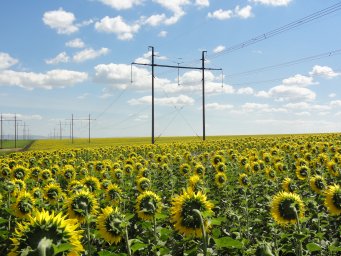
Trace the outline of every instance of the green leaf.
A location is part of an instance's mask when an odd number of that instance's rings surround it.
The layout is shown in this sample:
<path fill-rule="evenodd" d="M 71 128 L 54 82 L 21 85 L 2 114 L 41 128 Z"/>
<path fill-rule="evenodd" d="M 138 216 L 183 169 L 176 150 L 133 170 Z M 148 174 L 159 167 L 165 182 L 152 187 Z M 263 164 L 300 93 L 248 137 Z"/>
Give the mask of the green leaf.
<path fill-rule="evenodd" d="M 216 228 L 215 227 L 212 231 L 212 234 L 214 238 L 218 238 L 221 234 L 221 233 L 220 229 Z"/>
<path fill-rule="evenodd" d="M 337 246 L 336 246 L 332 244 L 332 245 L 329 246 L 328 249 L 330 252 L 340 252 L 341 251 L 341 247 Z"/>
<path fill-rule="evenodd" d="M 54 254 L 55 255 L 59 253 L 67 251 L 72 249 L 73 247 L 74 249 L 74 246 L 70 244 L 66 243 L 65 244 L 61 244 L 57 246 L 58 245 L 51 245 L 53 246 L 53 250 Z"/>
<path fill-rule="evenodd" d="M 118 255 L 116 254 L 115 254 L 109 251 L 105 250 L 98 252 L 98 255 L 101 256 L 109 256 Z"/>
<path fill-rule="evenodd" d="M 308 243 L 306 246 L 307 248 L 310 252 L 321 251 L 321 248 L 318 244 L 314 243 Z"/>
<path fill-rule="evenodd" d="M 136 242 L 138 243 L 134 243 L 131 247 L 131 250 L 134 252 L 139 251 L 137 250 L 143 249 L 148 247 L 148 244 L 143 244 L 145 243 Z"/>
<path fill-rule="evenodd" d="M 240 249 L 244 246 L 243 245 L 240 241 L 232 239 L 231 237 L 222 237 L 224 238 L 214 239 L 214 240 L 218 248 L 235 248 Z"/>
<path fill-rule="evenodd" d="M 0 217 L 0 224 L 7 223 L 9 221 L 5 219 Z"/>
<path fill-rule="evenodd" d="M 221 225 L 222 222 L 226 220 L 226 218 L 224 217 L 217 217 L 219 218 L 214 218 L 210 220 L 212 225 Z"/>
<path fill-rule="evenodd" d="M 168 218 L 168 215 L 161 213 L 156 213 L 155 217 L 157 218 L 155 219 L 159 219 L 162 220 Z"/>
<path fill-rule="evenodd" d="M 162 241 L 166 241 L 169 237 L 169 236 L 172 232 L 172 230 L 164 228 L 161 228 L 160 231 L 160 238 Z"/>

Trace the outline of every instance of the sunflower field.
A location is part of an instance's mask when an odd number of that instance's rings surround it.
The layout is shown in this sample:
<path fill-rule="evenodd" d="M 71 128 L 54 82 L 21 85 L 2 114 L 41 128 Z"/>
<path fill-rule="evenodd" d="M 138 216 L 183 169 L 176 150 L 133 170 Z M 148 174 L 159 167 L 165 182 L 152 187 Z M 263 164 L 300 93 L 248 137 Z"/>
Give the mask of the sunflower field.
<path fill-rule="evenodd" d="M 341 134 L 319 134 L 312 135 L 262 136 L 214 138 L 204 142 L 187 141 L 152 145 L 143 144 L 104 146 L 85 148 L 64 148 L 18 152 L 0 156 L 0 255 L 97 255 L 101 256 L 116 255 L 274 255 L 341 255 Z"/>

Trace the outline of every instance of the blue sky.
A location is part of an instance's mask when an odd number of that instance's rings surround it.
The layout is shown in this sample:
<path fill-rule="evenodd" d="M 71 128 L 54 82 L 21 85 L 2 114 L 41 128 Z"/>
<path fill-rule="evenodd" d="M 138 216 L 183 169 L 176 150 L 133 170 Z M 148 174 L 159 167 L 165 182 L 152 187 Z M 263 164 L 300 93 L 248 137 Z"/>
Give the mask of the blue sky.
<path fill-rule="evenodd" d="M 32 135 L 59 135 L 61 121 L 63 135 L 69 135 L 69 120 L 72 113 L 76 119 L 92 118 L 92 137 L 151 136 L 151 71 L 149 67 L 133 66 L 133 83 L 131 83 L 131 62 L 151 63 L 149 46 L 155 46 L 157 64 L 183 65 L 200 67 L 201 51 L 207 50 L 205 67 L 224 69 L 224 80 L 220 71 L 206 71 L 206 135 L 258 134 L 336 132 L 341 130 L 341 74 L 340 53 L 341 37 L 339 31 L 341 24 L 341 9 L 300 26 L 235 51 L 227 52 L 229 48 L 276 29 L 336 4 L 339 1 L 299 0 L 240 0 L 236 1 L 208 0 L 57 0 L 24 0 L 2 0 L 0 11 L 0 110 L 5 119 L 12 119 L 15 113 Z M 179 70 L 175 69 L 155 68 L 155 136 L 202 136 L 201 73 L 194 70 Z M 74 137 L 87 137 L 88 122 L 79 120 L 74 122 Z M 6 120 L 3 124 L 4 135 L 14 133 L 13 123 Z M 318 55 L 322 57 L 309 58 L 294 64 L 291 62 Z M 19 127 L 19 135 L 23 134 L 24 126 Z"/>

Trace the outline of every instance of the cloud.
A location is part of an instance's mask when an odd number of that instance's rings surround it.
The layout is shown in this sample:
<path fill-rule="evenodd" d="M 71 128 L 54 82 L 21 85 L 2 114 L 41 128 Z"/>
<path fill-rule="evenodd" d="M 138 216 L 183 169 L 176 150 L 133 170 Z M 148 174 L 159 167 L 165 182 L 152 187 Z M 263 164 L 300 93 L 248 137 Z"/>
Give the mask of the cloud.
<path fill-rule="evenodd" d="M 85 49 L 77 53 L 73 56 L 73 61 L 78 62 L 83 62 L 87 60 L 94 59 L 101 56 L 105 55 L 109 53 L 109 49 L 107 48 L 102 48 L 98 50 L 95 50 L 91 48 L 87 48 L 89 49 Z"/>
<path fill-rule="evenodd" d="M 45 12 L 43 16 L 43 20 L 44 24 L 45 24 L 51 28 L 57 30 L 58 35 L 59 34 L 70 34 L 74 33 L 78 31 L 78 28 L 74 23 L 76 19 L 73 13 L 64 11 L 61 7 L 60 9 L 52 11 Z"/>
<path fill-rule="evenodd" d="M 156 14 L 154 15 L 153 15 L 147 18 L 143 23 L 151 26 L 157 26 L 161 24 L 162 23 L 164 23 L 167 18 L 165 14 Z"/>
<path fill-rule="evenodd" d="M 341 73 L 334 72 L 333 69 L 327 66 L 323 66 L 315 65 L 312 70 L 312 71 L 308 73 L 313 76 L 322 76 L 328 79 L 331 79 L 341 75 Z"/>
<path fill-rule="evenodd" d="M 56 69 L 43 73 L 23 72 L 19 72 L 10 70 L 0 71 L 0 85 L 5 86 L 16 86 L 27 89 L 31 90 L 37 88 L 49 89 L 58 88 L 63 88 L 68 86 L 72 86 L 78 83 L 84 82 L 88 77 L 87 73 L 67 70 Z"/>
<path fill-rule="evenodd" d="M 136 23 L 131 25 L 127 24 L 122 18 L 121 16 L 117 16 L 113 18 L 107 16 L 103 18 L 102 17 L 101 21 L 95 23 L 95 29 L 100 32 L 111 33 L 113 33 L 117 35 L 118 39 L 123 40 L 131 40 L 134 36 L 135 32 L 136 34 L 140 28 L 140 25 Z"/>
<path fill-rule="evenodd" d="M 279 6 L 286 6 L 293 0 L 248 0 L 255 3 L 259 3 L 264 5 Z"/>
<path fill-rule="evenodd" d="M 160 31 L 158 35 L 160 37 L 166 37 L 168 33 L 169 32 L 162 30 L 164 31 Z"/>
<path fill-rule="evenodd" d="M 333 100 L 335 101 L 331 101 L 330 104 L 331 107 L 341 107 L 341 100 Z"/>
<path fill-rule="evenodd" d="M 59 54 L 55 57 L 51 59 L 45 60 L 45 63 L 48 64 L 54 64 L 65 63 L 69 62 L 69 57 L 66 52 L 63 52 Z"/>
<path fill-rule="evenodd" d="M 213 49 L 213 53 L 219 53 L 225 50 L 225 46 L 221 45 L 218 46 Z"/>
<path fill-rule="evenodd" d="M 236 91 L 237 94 L 241 94 L 252 95 L 254 92 L 253 88 L 249 87 L 243 87 L 245 88 L 241 88 Z"/>
<path fill-rule="evenodd" d="M 211 110 L 209 109 L 214 110 L 229 110 L 234 108 L 234 106 L 229 104 L 212 103 L 207 103 L 209 104 L 206 104 L 205 108 Z"/>
<path fill-rule="evenodd" d="M 289 103 L 283 106 L 286 108 L 293 110 L 308 110 L 319 111 L 323 111 L 330 110 L 331 108 L 330 106 L 326 105 L 312 104 L 305 102 L 300 102 L 296 103 Z"/>
<path fill-rule="evenodd" d="M 31 120 L 41 120 L 43 119 L 41 115 L 36 114 L 30 115 L 17 114 L 9 113 L 2 113 L 2 117 L 5 119 L 14 119 L 16 115 L 16 118 L 24 121 Z"/>
<path fill-rule="evenodd" d="M 77 99 L 82 100 L 86 99 L 86 97 L 87 99 L 90 94 L 88 93 L 83 93 L 83 94 L 77 97 Z"/>
<path fill-rule="evenodd" d="M 185 11 L 183 10 L 183 6 L 188 5 L 191 3 L 189 0 L 171 0 L 173 1 L 165 0 L 152 0 L 168 10 L 172 12 L 173 12 L 173 16 L 170 17 L 165 20 L 164 19 L 164 24 L 167 25 L 172 25 L 176 23 L 180 20 L 181 17 L 185 15 Z"/>
<path fill-rule="evenodd" d="M 8 53 L 0 52 L 0 70 L 3 69 L 7 69 L 12 66 L 18 63 L 18 60 L 10 56 Z"/>
<path fill-rule="evenodd" d="M 280 85 L 272 88 L 268 91 L 268 95 L 280 101 L 311 101 L 315 99 L 316 98 L 316 94 L 308 88 L 300 87 L 293 85 L 288 86 L 284 85 Z"/>
<path fill-rule="evenodd" d="M 66 44 L 64 44 L 68 47 L 73 48 L 83 48 L 85 47 L 85 43 L 79 38 L 76 38 L 76 39 L 66 42 Z"/>
<path fill-rule="evenodd" d="M 213 12 L 214 13 L 209 12 L 208 15 L 209 18 L 221 20 L 225 20 L 233 18 L 240 18 L 245 19 L 249 18 L 253 16 L 252 9 L 253 8 L 249 5 L 246 6 L 242 8 L 241 9 L 239 5 L 237 5 L 234 10 L 227 10 L 219 9 Z"/>
<path fill-rule="evenodd" d="M 119 10 L 123 10 L 132 8 L 134 5 L 138 5 L 142 3 L 142 0 L 98 0 L 102 3 L 108 6 L 109 6 L 114 9 Z"/>
<path fill-rule="evenodd" d="M 283 108 L 276 108 L 270 107 L 270 105 L 269 104 L 253 103 L 246 103 L 241 106 L 240 110 L 236 110 L 235 112 L 242 112 L 246 113 L 251 112 L 276 112 L 274 113 L 281 112 L 287 112 L 287 110 Z"/>
<path fill-rule="evenodd" d="M 311 116 L 311 113 L 306 111 L 302 111 L 304 112 L 298 112 L 294 114 L 297 116 Z"/>
<path fill-rule="evenodd" d="M 167 106 L 168 105 L 176 106 L 185 105 L 193 105 L 194 103 L 194 99 L 188 96 L 184 95 L 180 95 L 176 97 L 174 97 L 154 98 L 154 103 L 157 105 Z M 144 96 L 138 99 L 132 99 L 128 101 L 128 104 L 132 105 L 151 104 L 152 102 L 152 97 L 150 96 Z"/>
<path fill-rule="evenodd" d="M 302 86 L 306 86 L 314 84 L 313 79 L 312 77 L 304 76 L 305 75 L 296 74 L 296 75 L 283 80 L 283 82 L 282 80 L 283 85 L 289 85 Z"/>
<path fill-rule="evenodd" d="M 200 7 L 208 7 L 210 4 L 209 0 L 196 0 L 195 2 L 195 6 L 196 5 Z"/>

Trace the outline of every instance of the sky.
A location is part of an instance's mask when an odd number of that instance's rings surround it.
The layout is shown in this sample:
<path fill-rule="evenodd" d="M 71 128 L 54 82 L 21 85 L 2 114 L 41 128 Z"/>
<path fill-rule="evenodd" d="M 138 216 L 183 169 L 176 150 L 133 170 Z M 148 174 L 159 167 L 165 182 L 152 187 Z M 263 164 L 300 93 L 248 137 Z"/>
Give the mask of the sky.
<path fill-rule="evenodd" d="M 202 51 L 208 51 L 205 55 L 205 67 L 224 70 L 205 70 L 205 117 L 206 136 L 221 135 L 277 134 L 341 132 L 341 33 L 341 2 L 333 0 L 159 0 L 2 0 L 0 6 L 0 109 L 3 119 L 3 136 L 14 134 L 14 114 L 18 118 L 18 137 L 28 134 L 53 137 L 70 136 L 70 119 L 74 115 L 74 137 L 87 137 L 90 117 L 91 137 L 128 137 L 151 136 L 151 66 L 130 65 L 134 62 L 151 64 L 151 46 L 155 47 L 155 64 L 180 66 L 201 67 Z M 200 70 L 155 67 L 155 137 L 170 136 L 202 136 L 202 75 Z M 303 18 L 335 5 L 337 7 L 327 14 L 307 20 Z M 303 19 L 301 23 L 294 22 Z"/>

